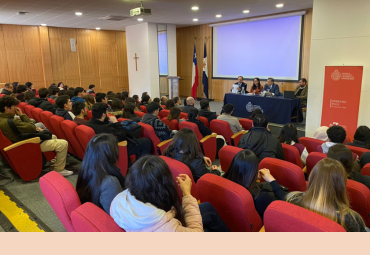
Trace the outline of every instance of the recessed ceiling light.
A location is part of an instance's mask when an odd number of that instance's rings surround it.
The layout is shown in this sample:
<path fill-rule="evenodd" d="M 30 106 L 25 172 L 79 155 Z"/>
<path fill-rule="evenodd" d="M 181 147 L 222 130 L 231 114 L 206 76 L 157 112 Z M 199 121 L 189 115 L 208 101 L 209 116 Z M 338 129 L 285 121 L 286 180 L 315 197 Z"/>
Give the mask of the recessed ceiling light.
<path fill-rule="evenodd" d="M 243 13 L 249 13 L 251 11 L 247 10 L 244 10 Z"/>
<path fill-rule="evenodd" d="M 100 27 L 97 27 L 96 30 L 100 30 Z"/>
<path fill-rule="evenodd" d="M 82 12 L 75 12 L 75 15 L 80 16 L 82 15 Z"/>
<path fill-rule="evenodd" d="M 285 5 L 283 4 L 277 4 L 276 6 L 277 8 L 281 8 Z"/>
<path fill-rule="evenodd" d="M 41 24 L 41 26 L 47 26 L 47 24 Z"/>
<path fill-rule="evenodd" d="M 195 22 L 197 22 L 199 20 L 195 18 L 195 19 L 192 20 Z"/>
<path fill-rule="evenodd" d="M 136 20 L 140 21 L 143 21 L 143 18 L 139 18 Z"/>
<path fill-rule="evenodd" d="M 194 6 L 190 9 L 195 10 L 199 10 L 199 7 L 198 6 Z"/>
<path fill-rule="evenodd" d="M 221 14 L 217 14 L 216 16 L 217 18 L 221 18 L 223 16 Z"/>

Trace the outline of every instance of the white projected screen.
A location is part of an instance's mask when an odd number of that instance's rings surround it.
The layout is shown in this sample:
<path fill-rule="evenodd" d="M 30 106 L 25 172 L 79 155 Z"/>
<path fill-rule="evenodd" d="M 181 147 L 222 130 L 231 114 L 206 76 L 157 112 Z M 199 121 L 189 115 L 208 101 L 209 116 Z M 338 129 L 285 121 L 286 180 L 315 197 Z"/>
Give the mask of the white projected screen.
<path fill-rule="evenodd" d="M 302 16 L 288 17 L 228 25 L 217 27 L 213 27 L 213 78 L 235 78 L 242 76 L 247 79 L 252 79 L 256 77 L 263 79 L 270 77 L 279 80 L 298 80 L 299 78 L 301 43 L 301 38 Z"/>

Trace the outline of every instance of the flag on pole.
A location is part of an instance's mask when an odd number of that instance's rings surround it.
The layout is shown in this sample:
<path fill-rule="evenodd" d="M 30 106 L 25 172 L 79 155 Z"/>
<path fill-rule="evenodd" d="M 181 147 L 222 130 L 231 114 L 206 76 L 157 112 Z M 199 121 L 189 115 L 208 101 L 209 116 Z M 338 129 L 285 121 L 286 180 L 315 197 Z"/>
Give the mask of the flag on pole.
<path fill-rule="evenodd" d="M 203 69 L 203 74 L 202 78 L 203 90 L 205 95 L 207 99 L 209 98 L 208 91 L 208 67 L 206 46 L 206 42 L 205 41 L 204 48 L 204 52 Z"/>
<path fill-rule="evenodd" d="M 194 45 L 193 63 L 192 72 L 192 94 L 191 94 L 194 99 L 196 99 L 197 92 L 197 88 L 199 83 L 198 69 L 197 65 L 196 48 L 195 43 Z"/>

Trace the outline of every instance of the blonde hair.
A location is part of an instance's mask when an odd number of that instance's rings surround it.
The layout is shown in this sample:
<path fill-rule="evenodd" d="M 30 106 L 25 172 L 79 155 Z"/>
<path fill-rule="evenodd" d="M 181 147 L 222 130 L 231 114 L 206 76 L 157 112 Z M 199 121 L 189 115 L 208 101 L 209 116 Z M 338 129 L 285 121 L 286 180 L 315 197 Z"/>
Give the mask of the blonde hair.
<path fill-rule="evenodd" d="M 87 109 L 91 111 L 92 110 L 92 106 L 95 104 L 94 96 L 92 95 L 85 95 L 84 101 L 85 99 L 85 105 Z"/>
<path fill-rule="evenodd" d="M 287 195 L 287 202 L 296 204 L 304 208 L 324 216 L 340 224 L 344 227 L 345 223 L 345 217 L 348 213 L 354 218 L 362 219 L 357 213 L 349 208 L 349 202 L 346 191 L 347 174 L 346 171 L 341 163 L 333 159 L 325 158 L 317 163 L 313 169 L 309 177 L 307 192 L 293 192 Z"/>

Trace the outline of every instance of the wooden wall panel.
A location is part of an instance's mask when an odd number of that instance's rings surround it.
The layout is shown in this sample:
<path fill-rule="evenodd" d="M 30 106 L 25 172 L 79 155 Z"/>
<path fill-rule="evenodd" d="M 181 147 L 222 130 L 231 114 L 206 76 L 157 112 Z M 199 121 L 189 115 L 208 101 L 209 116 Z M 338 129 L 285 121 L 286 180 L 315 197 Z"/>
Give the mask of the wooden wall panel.
<path fill-rule="evenodd" d="M 60 29 L 62 40 L 61 42 L 62 44 L 63 61 L 64 67 L 64 71 L 65 79 L 68 79 L 75 80 L 80 78 L 79 70 L 78 53 L 76 52 L 78 51 L 74 52 L 71 51 L 70 40 L 72 38 L 76 39 L 76 36 L 75 29 L 62 28 Z M 77 85 L 80 86 L 80 84 Z"/>
<path fill-rule="evenodd" d="M 42 57 L 43 72 L 45 84 L 46 88 L 47 87 L 51 84 L 50 81 L 53 80 L 53 76 L 52 65 L 50 49 L 49 36 L 49 31 L 47 27 L 44 27 L 40 26 L 39 28 L 39 32 L 40 50 Z"/>
<path fill-rule="evenodd" d="M 7 59 L 6 51 L 4 41 L 3 29 L 3 25 L 0 25 L 0 71 L 0 81 L 1 83 L 5 83 L 10 81 L 9 76 L 8 66 Z"/>
<path fill-rule="evenodd" d="M 177 29 L 177 59 L 178 75 L 184 80 L 180 80 L 179 91 L 181 96 L 187 96 L 191 95 L 192 79 L 192 59 L 194 48 L 194 41 L 196 45 L 198 65 L 199 84 L 197 92 L 197 97 L 204 97 L 202 83 L 204 47 L 205 39 L 207 39 L 206 43 L 208 60 L 208 74 L 209 94 L 211 99 L 215 99 L 217 101 L 223 101 L 225 93 L 229 92 L 232 86 L 235 81 L 227 79 L 212 79 L 212 32 L 212 28 L 207 25 L 199 25 L 201 26 L 196 26 L 180 28 Z M 302 53 L 301 72 L 301 77 L 308 77 L 308 74 L 311 36 L 312 22 L 312 9 L 309 9 L 304 18 L 303 45 Z M 279 81 L 278 85 L 280 86 L 282 92 L 286 90 L 294 90 L 298 85 L 298 83 L 289 82 L 285 82 L 282 85 Z M 246 81 L 249 90 L 253 84 L 253 81 Z"/>
<path fill-rule="evenodd" d="M 62 39 L 61 28 L 57 28 L 51 27 L 50 26 L 49 31 L 50 51 L 51 55 L 51 59 L 53 75 L 53 80 L 63 81 L 65 79 L 64 66 L 63 50 Z"/>
<path fill-rule="evenodd" d="M 99 77 L 98 73 L 98 69 L 95 64 L 94 59 L 95 53 L 94 55 L 93 50 L 92 43 L 96 43 L 96 41 L 93 42 L 92 38 L 90 37 L 94 36 L 92 34 L 96 31 L 88 30 L 82 30 L 82 29 L 76 31 L 77 39 L 77 50 L 79 59 L 80 71 L 80 77 L 82 78 Z"/>
<path fill-rule="evenodd" d="M 98 31 L 97 35 L 98 43 L 98 57 L 100 76 L 101 78 L 105 78 L 118 77 L 118 69 L 117 56 L 116 39 L 114 31 Z"/>

